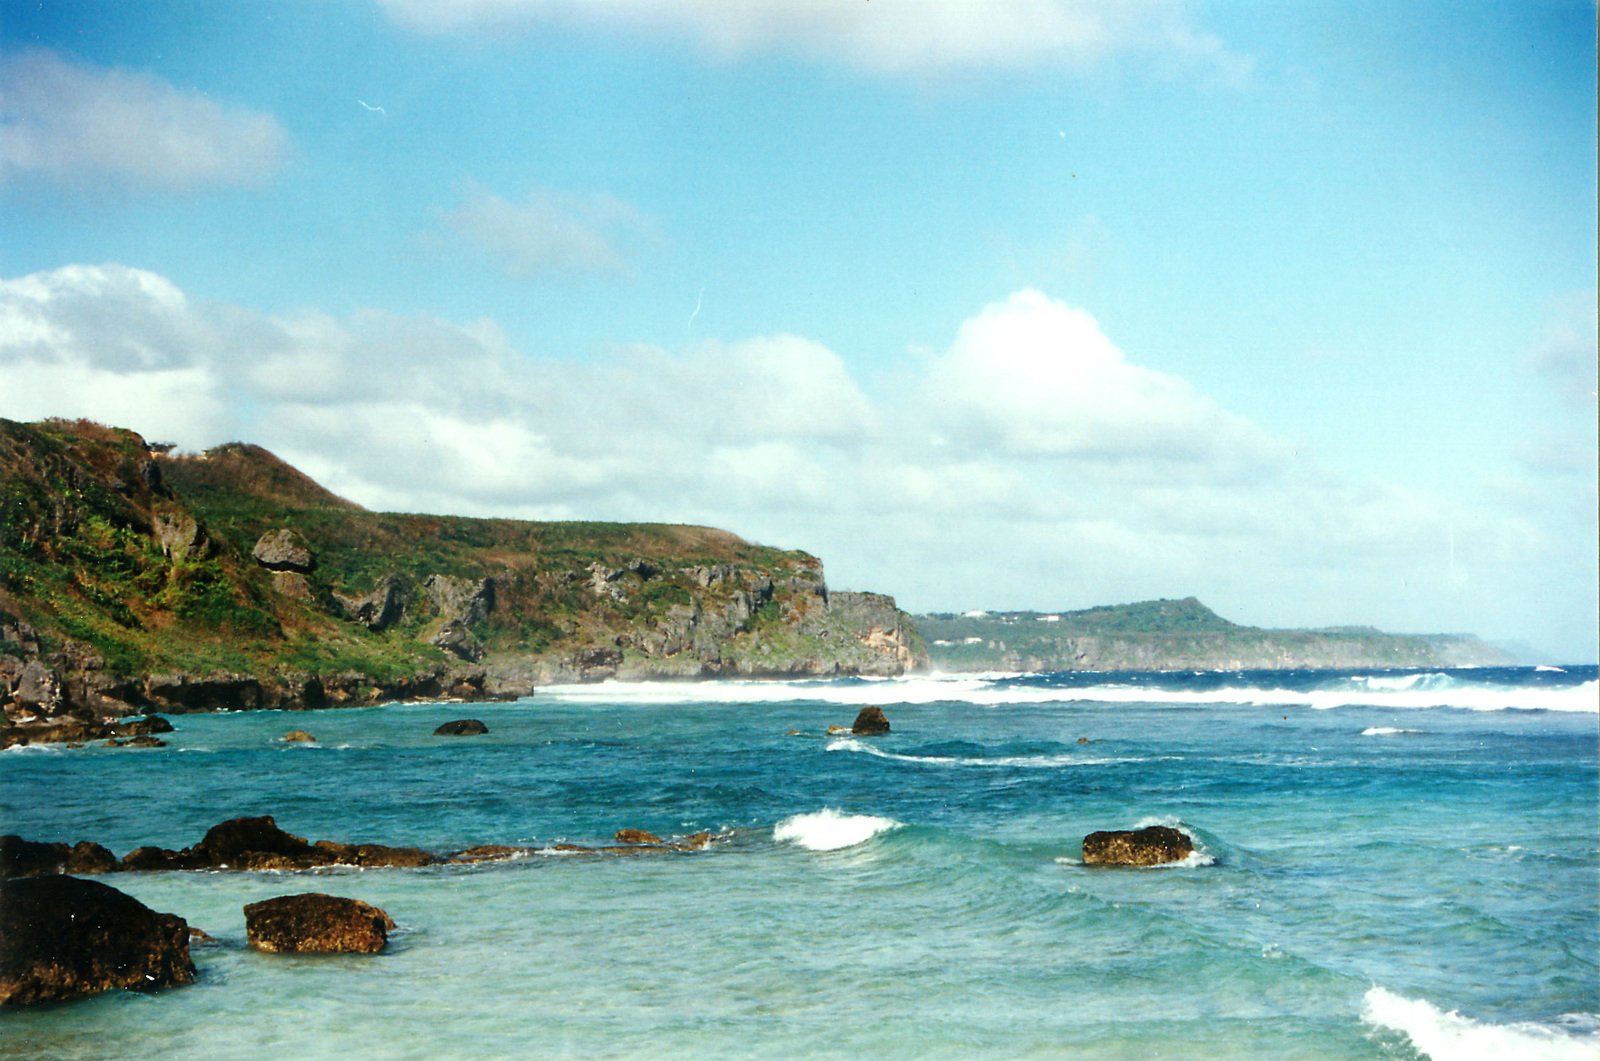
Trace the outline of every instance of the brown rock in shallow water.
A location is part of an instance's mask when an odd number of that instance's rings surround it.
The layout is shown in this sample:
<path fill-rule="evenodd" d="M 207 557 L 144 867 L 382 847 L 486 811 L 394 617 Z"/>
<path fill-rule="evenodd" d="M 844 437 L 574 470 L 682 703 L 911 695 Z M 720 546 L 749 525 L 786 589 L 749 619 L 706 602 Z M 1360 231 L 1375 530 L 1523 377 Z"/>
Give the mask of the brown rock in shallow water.
<path fill-rule="evenodd" d="M 266 854 L 302 858 L 310 856 L 312 847 L 304 838 L 282 831 L 271 816 L 232 818 L 212 827 L 199 844 L 190 850 L 204 865 L 217 866 L 241 863 L 247 854 Z"/>
<path fill-rule="evenodd" d="M 387 933 L 396 926 L 384 910 L 358 900 L 319 893 L 303 893 L 278 897 L 246 905 L 244 909 L 249 945 L 261 950 L 276 953 L 377 953 L 386 945 Z"/>
<path fill-rule="evenodd" d="M 1148 866 L 1180 861 L 1188 857 L 1194 850 L 1192 838 L 1179 830 L 1165 826 L 1151 826 L 1142 829 L 1121 831 L 1097 831 L 1086 836 L 1083 842 L 1083 864 L 1088 865 L 1109 865 Z"/>
<path fill-rule="evenodd" d="M 69 999 L 113 989 L 152 990 L 194 981 L 196 971 L 189 957 L 189 929 L 182 917 L 154 912 L 130 896 L 98 882 L 66 876 L 45 876 L 0 883 L 0 1005 L 23 1005 Z"/>
<path fill-rule="evenodd" d="M 307 731 L 296 729 L 288 732 L 279 740 L 290 743 L 316 743 L 316 738 Z"/>
<path fill-rule="evenodd" d="M 649 844 L 658 845 L 663 843 L 661 838 L 645 830 L 634 828 L 624 828 L 617 831 L 614 836 L 614 842 L 621 844 Z"/>
<path fill-rule="evenodd" d="M 28 841 L 17 835 L 0 836 L 0 879 L 57 874 L 84 874 L 95 875 L 117 871 L 119 865 L 113 853 L 99 844 L 83 841 L 71 846 L 65 843 Z"/>
<path fill-rule="evenodd" d="M 890 732 L 890 725 L 881 708 L 875 706 L 863 708 L 858 715 L 851 728 L 851 734 L 856 735 L 881 735 Z"/>
<path fill-rule="evenodd" d="M 474 719 L 462 719 L 444 723 L 434 731 L 434 735 L 481 735 L 488 733 L 488 727 L 482 721 Z"/>

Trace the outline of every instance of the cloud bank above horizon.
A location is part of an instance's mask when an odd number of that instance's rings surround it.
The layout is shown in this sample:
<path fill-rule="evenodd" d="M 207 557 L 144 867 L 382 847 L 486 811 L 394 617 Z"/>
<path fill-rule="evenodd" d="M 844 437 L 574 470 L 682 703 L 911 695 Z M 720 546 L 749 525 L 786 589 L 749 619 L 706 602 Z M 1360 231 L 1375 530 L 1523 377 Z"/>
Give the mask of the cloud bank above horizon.
<path fill-rule="evenodd" d="M 777 545 L 850 558 L 834 581 L 896 593 L 920 611 L 974 605 L 1059 607 L 1195 592 L 1227 611 L 1276 581 L 1294 581 L 1319 599 L 1307 622 L 1356 617 L 1410 630 L 1406 588 L 1467 596 L 1475 574 L 1549 562 L 1561 545 L 1517 513 L 1486 514 L 1413 489 L 1339 475 L 1177 377 L 1139 365 L 1113 343 L 1090 314 L 1030 288 L 976 309 L 943 350 L 906 354 L 900 384 L 873 394 L 834 351 L 809 338 L 784 334 L 692 343 L 678 352 L 639 344 L 584 363 L 525 356 L 490 319 L 461 323 L 389 312 L 266 314 L 236 306 L 194 303 L 170 278 L 122 265 L 74 265 L 0 282 L 0 369 L 10 384 L 0 412 L 15 419 L 82 415 L 197 450 L 236 438 L 264 445 L 339 493 L 371 508 L 547 519 L 578 518 L 708 523 Z M 1039 570 L 1077 588 L 1072 601 L 1032 599 Z"/>

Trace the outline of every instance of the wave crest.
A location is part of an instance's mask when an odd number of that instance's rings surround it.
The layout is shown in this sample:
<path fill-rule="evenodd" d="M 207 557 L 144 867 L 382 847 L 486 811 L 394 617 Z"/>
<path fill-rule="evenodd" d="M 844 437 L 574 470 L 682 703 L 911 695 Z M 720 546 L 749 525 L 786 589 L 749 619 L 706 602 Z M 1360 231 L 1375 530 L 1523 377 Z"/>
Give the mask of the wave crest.
<path fill-rule="evenodd" d="M 1437 1061 L 1499 1057 L 1511 1057 L 1541 1061 L 1591 1061 L 1600 1055 L 1600 1032 L 1574 1033 L 1555 1026 L 1528 1022 L 1501 1025 L 1472 1019 L 1454 1011 L 1445 1012 L 1425 1000 L 1407 998 L 1375 985 L 1365 994 L 1361 1020 L 1405 1035 L 1418 1051 Z"/>
<path fill-rule="evenodd" d="M 882 833 L 901 827 L 901 823 L 893 819 L 878 816 L 845 814 L 831 808 L 825 808 L 820 811 L 795 815 L 780 822 L 775 826 L 773 836 L 776 841 L 793 843 L 797 846 L 815 851 L 832 851 L 859 845 Z"/>

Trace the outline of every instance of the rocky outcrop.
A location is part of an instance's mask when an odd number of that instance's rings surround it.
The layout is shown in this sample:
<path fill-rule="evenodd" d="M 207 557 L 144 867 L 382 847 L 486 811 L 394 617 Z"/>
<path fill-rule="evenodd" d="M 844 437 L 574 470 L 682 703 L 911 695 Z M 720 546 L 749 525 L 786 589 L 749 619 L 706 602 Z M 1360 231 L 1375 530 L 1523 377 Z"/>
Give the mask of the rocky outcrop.
<path fill-rule="evenodd" d="M 293 529 L 285 527 L 264 533 L 257 541 L 251 554 L 261 566 L 271 571 L 284 572 L 308 573 L 315 569 L 315 557 L 310 547 L 299 533 Z"/>
<path fill-rule="evenodd" d="M 450 721 L 440 725 L 434 731 L 434 736 L 463 736 L 482 735 L 488 733 L 488 727 L 481 720 L 473 719 L 461 719 Z"/>
<path fill-rule="evenodd" d="M 618 830 L 614 836 L 614 841 L 619 844 L 659 844 L 663 843 L 662 839 L 654 834 L 638 828 L 624 828 Z"/>
<path fill-rule="evenodd" d="M 63 743 L 73 746 L 98 740 L 116 745 L 144 747 L 162 746 L 164 742 L 151 743 L 153 734 L 173 731 L 171 723 L 159 716 L 152 715 L 129 720 L 91 720 L 70 716 L 42 719 L 35 718 L 28 721 L 0 727 L 0 748 L 16 745 Z M 124 742 L 117 739 L 129 737 L 136 739 Z"/>
<path fill-rule="evenodd" d="M 96 875 L 113 872 L 120 868 L 115 855 L 100 844 L 84 841 L 71 845 L 59 842 L 33 842 L 11 833 L 0 837 L 0 879 L 58 874 L 79 874 Z"/>
<path fill-rule="evenodd" d="M 305 730 L 295 729 L 287 732 L 279 739 L 283 742 L 288 743 L 316 743 L 316 739 L 312 734 Z"/>
<path fill-rule="evenodd" d="M 279 828 L 271 816 L 234 818 L 212 827 L 197 845 L 177 851 L 155 847 L 140 847 L 123 856 L 122 867 L 126 870 L 187 870 L 198 869 L 293 870 L 335 865 L 412 868 L 437 862 L 436 857 L 421 849 L 372 844 L 353 844 L 324 840 L 313 843 Z"/>
<path fill-rule="evenodd" d="M 248 942 L 253 948 L 272 953 L 378 953 L 386 945 L 388 933 L 397 926 L 385 911 L 360 900 L 319 893 L 303 893 L 276 897 L 244 906 Z"/>
<path fill-rule="evenodd" d="M 1149 866 L 1181 861 L 1194 852 L 1193 840 L 1180 830 L 1166 826 L 1150 826 L 1135 830 L 1093 832 L 1083 839 L 1083 864 L 1088 865 Z"/>
<path fill-rule="evenodd" d="M 881 708 L 873 705 L 862 709 L 858 714 L 851 728 L 851 734 L 859 736 L 873 736 L 886 734 L 890 732 L 890 724 Z"/>
<path fill-rule="evenodd" d="M 485 620 L 493 609 L 495 602 L 495 581 L 490 578 L 474 580 L 435 573 L 427 578 L 423 585 L 430 601 L 444 622 L 470 626 Z"/>
<path fill-rule="evenodd" d="M 58 875 L 0 882 L 0 1003 L 13 1006 L 66 1000 L 116 989 L 148 991 L 194 982 L 196 972 L 189 955 L 189 928 L 182 917 L 154 912 L 128 895 L 99 882 Z"/>
<path fill-rule="evenodd" d="M 348 620 L 358 623 L 375 632 L 383 632 L 404 618 L 405 597 L 401 582 L 395 575 L 383 577 L 371 592 L 362 596 L 351 596 L 335 593 L 334 598 Z"/>
<path fill-rule="evenodd" d="M 186 560 L 203 558 L 209 553 L 210 543 L 202 524 L 185 508 L 157 510 L 153 519 L 152 533 L 163 556 L 173 560 Z"/>

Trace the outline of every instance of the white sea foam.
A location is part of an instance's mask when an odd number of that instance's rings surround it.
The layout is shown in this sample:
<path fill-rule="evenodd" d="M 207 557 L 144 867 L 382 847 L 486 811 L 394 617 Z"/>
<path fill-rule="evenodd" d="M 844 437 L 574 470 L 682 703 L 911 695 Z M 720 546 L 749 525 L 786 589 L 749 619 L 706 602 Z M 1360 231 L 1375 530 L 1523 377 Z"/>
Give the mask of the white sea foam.
<path fill-rule="evenodd" d="M 1454 1011 L 1446 1012 L 1424 1000 L 1407 998 L 1375 985 L 1365 994 L 1362 1017 L 1365 1022 L 1405 1034 L 1417 1050 L 1435 1061 L 1485 1061 L 1516 1058 L 1522 1061 L 1592 1061 L 1600 1057 L 1600 1032 L 1528 1022 L 1501 1025 L 1472 1019 Z"/>
<path fill-rule="evenodd" d="M 1386 726 L 1373 726 L 1363 730 L 1361 736 L 1386 736 L 1416 734 L 1421 734 L 1420 730 Z"/>
<path fill-rule="evenodd" d="M 940 756 L 894 753 L 868 742 L 845 737 L 832 740 L 827 746 L 827 752 L 843 751 L 866 754 L 885 759 L 911 763 L 947 766 L 1045 768 L 1073 766 L 1089 766 L 1144 761 L 1137 758 L 1091 757 L 1067 753 L 1050 755 L 982 757 L 978 756 Z"/>
<path fill-rule="evenodd" d="M 814 851 L 831 851 L 859 845 L 884 832 L 901 827 L 901 823 L 889 818 L 866 815 L 844 814 L 830 807 L 820 811 L 792 816 L 780 822 L 774 827 L 774 840 L 786 842 Z"/>
<path fill-rule="evenodd" d="M 682 704 L 687 703 L 769 704 L 824 703 L 851 709 L 869 705 L 922 704 L 944 701 L 963 701 L 985 707 L 1063 703 L 1150 703 L 1197 706 L 1230 704 L 1266 707 L 1302 707 L 1320 710 L 1351 706 L 1403 709 L 1446 707 L 1483 711 L 1536 710 L 1600 713 L 1600 681 L 1566 686 L 1508 686 L 1469 681 L 1439 672 L 1413 675 L 1380 675 L 1331 680 L 1322 687 L 1305 690 L 1238 685 L 1207 689 L 1174 689 L 1114 682 L 1087 686 L 1050 686 L 1016 683 L 1020 675 L 943 675 L 839 682 L 823 680 L 781 681 L 617 682 L 541 687 L 539 697 L 574 703 Z"/>

